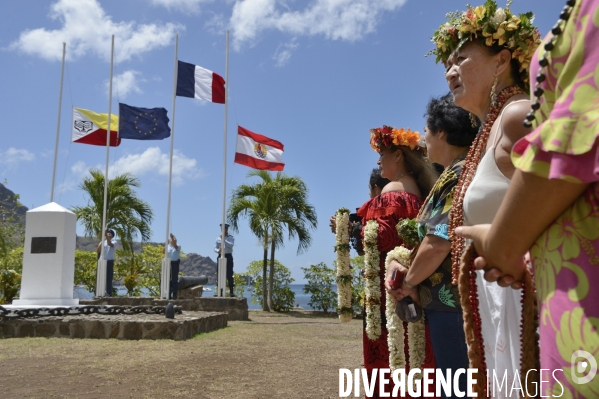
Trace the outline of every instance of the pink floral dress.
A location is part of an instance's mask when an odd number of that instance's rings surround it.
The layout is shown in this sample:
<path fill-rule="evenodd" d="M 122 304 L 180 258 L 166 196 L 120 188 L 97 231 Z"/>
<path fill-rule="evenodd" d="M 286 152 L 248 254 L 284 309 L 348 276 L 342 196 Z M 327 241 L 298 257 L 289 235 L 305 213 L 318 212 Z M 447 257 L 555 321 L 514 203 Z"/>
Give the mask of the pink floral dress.
<path fill-rule="evenodd" d="M 596 367 L 599 355 L 599 147 L 597 140 L 599 133 L 599 0 L 578 0 L 566 25 L 553 50 L 547 53 L 541 45 L 531 64 L 531 82 L 535 82 L 538 71 L 548 78 L 540 85 L 545 91 L 538 112 L 536 129 L 513 147 L 512 160 L 518 169 L 549 179 L 562 179 L 574 182 L 590 183 L 589 188 L 539 236 L 530 252 L 533 265 L 539 306 L 540 344 L 541 368 L 552 370 L 543 372 L 543 395 L 551 394 L 565 398 L 599 398 L 599 375 L 586 383 L 582 378 L 586 375 L 592 375 L 593 361 Z M 538 59 L 546 54 L 550 65 L 540 70 Z M 579 350 L 588 352 L 589 358 L 580 358 Z"/>

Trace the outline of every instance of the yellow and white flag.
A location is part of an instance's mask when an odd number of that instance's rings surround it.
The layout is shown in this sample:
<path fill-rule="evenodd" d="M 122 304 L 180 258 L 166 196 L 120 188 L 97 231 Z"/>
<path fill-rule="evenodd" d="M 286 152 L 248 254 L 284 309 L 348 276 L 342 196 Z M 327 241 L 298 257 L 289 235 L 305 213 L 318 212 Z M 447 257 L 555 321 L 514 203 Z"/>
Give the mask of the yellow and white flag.
<path fill-rule="evenodd" d="M 108 125 L 108 114 L 99 114 L 88 110 L 77 108 L 73 108 L 72 138 L 72 142 L 102 146 L 106 146 L 106 140 Z M 118 136 L 118 115 L 111 114 L 110 146 L 114 147 L 120 145 L 121 140 Z"/>

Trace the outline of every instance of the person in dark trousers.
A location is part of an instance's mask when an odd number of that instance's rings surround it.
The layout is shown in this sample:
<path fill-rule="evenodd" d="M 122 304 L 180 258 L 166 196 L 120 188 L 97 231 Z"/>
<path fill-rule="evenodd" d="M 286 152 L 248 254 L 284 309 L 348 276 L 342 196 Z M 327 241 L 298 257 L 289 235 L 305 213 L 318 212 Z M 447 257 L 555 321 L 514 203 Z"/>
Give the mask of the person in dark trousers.
<path fill-rule="evenodd" d="M 233 256 L 232 254 L 234 242 L 234 237 L 228 233 L 228 229 L 229 225 L 225 223 L 225 229 L 224 231 L 225 235 L 224 246 L 221 247 L 222 235 L 217 238 L 214 251 L 219 254 L 217 258 L 217 265 L 218 263 L 218 259 L 224 254 L 227 261 L 227 267 L 226 272 L 227 284 L 230 290 L 230 296 L 234 298 L 234 294 L 233 261 Z M 216 292 L 214 296 L 217 296 Z M 222 223 L 220 226 L 222 227 Z"/>
<path fill-rule="evenodd" d="M 169 242 L 167 248 L 167 257 L 170 261 L 171 271 L 170 275 L 169 292 L 169 299 L 177 299 L 178 289 L 178 280 L 180 265 L 180 254 L 181 246 L 178 245 L 176 237 L 171 233 Z M 165 248 L 163 246 L 163 253 L 165 252 Z"/>
<path fill-rule="evenodd" d="M 97 247 L 98 259 L 102 256 L 102 245 L 104 245 L 104 250 L 103 259 L 107 261 L 106 274 L 106 290 L 104 296 L 112 296 L 113 290 L 113 277 L 114 269 L 115 249 L 116 241 L 114 238 L 116 233 L 111 229 L 107 229 L 105 232 L 105 240 L 99 243 Z"/>

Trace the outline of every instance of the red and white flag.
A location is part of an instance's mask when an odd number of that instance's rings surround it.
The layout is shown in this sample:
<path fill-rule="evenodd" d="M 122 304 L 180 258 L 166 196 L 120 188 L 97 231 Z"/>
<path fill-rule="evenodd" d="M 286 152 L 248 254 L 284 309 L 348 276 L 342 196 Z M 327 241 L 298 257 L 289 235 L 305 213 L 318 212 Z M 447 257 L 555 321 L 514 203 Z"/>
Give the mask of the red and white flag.
<path fill-rule="evenodd" d="M 235 158 L 234 162 L 243 165 L 256 169 L 278 171 L 282 171 L 284 167 L 282 160 L 282 156 L 284 148 L 282 143 L 259 134 L 254 133 L 238 125 L 238 132 Z"/>

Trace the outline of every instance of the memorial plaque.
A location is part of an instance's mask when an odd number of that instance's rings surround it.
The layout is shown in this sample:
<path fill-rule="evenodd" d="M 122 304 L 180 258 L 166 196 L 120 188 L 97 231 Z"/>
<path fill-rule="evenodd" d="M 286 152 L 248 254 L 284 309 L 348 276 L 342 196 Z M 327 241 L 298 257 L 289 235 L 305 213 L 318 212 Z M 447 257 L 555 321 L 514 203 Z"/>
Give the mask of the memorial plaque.
<path fill-rule="evenodd" d="M 32 237 L 31 248 L 31 253 L 34 254 L 52 253 L 56 253 L 57 237 Z"/>

